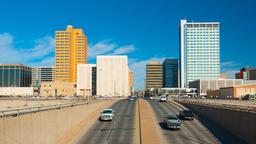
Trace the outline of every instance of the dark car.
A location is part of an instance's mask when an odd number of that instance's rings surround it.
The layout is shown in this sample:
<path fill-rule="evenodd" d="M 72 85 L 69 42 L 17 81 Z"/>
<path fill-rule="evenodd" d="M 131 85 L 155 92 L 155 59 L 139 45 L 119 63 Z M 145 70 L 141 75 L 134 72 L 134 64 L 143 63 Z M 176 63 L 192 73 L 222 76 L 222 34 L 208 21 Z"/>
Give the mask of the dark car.
<path fill-rule="evenodd" d="M 166 128 L 175 129 L 180 129 L 181 127 L 181 122 L 177 116 L 173 114 L 169 114 L 169 115 L 164 116 L 163 121 L 164 125 Z"/>
<path fill-rule="evenodd" d="M 192 111 L 193 110 L 187 109 L 185 109 L 181 111 L 180 110 L 179 117 L 184 120 L 188 119 L 189 120 L 193 120 L 194 115 Z"/>
<path fill-rule="evenodd" d="M 242 96 L 242 100 L 255 100 L 255 95 L 252 95 L 248 94 L 244 96 Z"/>

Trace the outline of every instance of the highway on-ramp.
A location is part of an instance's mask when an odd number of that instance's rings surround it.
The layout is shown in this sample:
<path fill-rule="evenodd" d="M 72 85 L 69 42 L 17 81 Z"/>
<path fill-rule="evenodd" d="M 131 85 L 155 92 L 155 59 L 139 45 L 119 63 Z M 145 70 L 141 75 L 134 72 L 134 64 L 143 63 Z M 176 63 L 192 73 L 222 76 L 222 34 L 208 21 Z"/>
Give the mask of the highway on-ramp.
<path fill-rule="evenodd" d="M 134 143 L 135 127 L 135 121 L 136 101 L 129 101 L 126 99 L 117 102 L 111 106 L 115 111 L 115 117 L 113 121 L 104 122 L 98 121 L 95 122 L 95 123 L 86 134 L 82 137 L 78 143 L 81 144 L 132 144 Z"/>

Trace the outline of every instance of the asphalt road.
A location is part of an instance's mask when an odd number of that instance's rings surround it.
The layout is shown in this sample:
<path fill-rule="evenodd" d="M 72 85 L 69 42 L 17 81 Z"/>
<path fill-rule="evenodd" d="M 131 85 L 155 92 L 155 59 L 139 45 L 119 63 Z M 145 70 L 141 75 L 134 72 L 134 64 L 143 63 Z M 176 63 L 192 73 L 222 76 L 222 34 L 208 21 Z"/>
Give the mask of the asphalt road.
<path fill-rule="evenodd" d="M 178 114 L 181 109 L 177 106 L 173 104 L 166 102 L 162 103 L 155 100 L 148 100 L 154 111 L 159 123 L 159 127 L 161 127 L 162 134 L 163 134 L 167 141 L 173 144 L 214 144 L 218 143 L 214 137 L 209 131 L 209 130 L 202 125 L 197 119 L 192 120 L 194 121 L 186 120 L 182 120 L 182 125 L 180 130 L 172 130 L 166 129 L 163 125 L 163 116 L 170 113 L 174 114 Z"/>
<path fill-rule="evenodd" d="M 106 122 L 96 121 L 95 123 L 90 129 L 82 138 L 78 143 L 81 144 L 130 144 L 134 143 L 135 125 L 135 120 L 136 102 L 134 101 L 129 101 L 125 99 L 117 102 L 111 106 L 115 111 L 116 112 L 115 117 L 113 121 Z"/>

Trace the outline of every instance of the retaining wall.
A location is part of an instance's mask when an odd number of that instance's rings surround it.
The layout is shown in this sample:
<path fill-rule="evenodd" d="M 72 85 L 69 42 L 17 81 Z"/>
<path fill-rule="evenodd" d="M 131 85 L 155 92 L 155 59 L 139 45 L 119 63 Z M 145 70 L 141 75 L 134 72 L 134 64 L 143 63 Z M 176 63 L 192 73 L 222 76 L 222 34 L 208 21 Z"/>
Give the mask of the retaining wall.
<path fill-rule="evenodd" d="M 0 143 L 9 144 L 37 144 L 74 143 L 86 130 L 88 128 L 93 124 L 98 117 L 100 111 L 104 108 L 108 107 L 116 101 L 112 100 L 109 100 L 102 102 L 94 103 L 86 105 L 82 105 L 73 107 L 69 107 L 56 110 L 52 110 L 41 112 L 22 115 L 15 117 L 0 118 Z"/>
<path fill-rule="evenodd" d="M 191 109 L 197 113 L 205 116 L 219 125 L 234 135 L 249 143 L 255 144 L 256 142 L 256 137 L 255 139 L 256 133 L 256 113 L 245 112 L 233 110 L 219 108 L 206 106 L 188 103 L 182 103 L 182 104 Z"/>

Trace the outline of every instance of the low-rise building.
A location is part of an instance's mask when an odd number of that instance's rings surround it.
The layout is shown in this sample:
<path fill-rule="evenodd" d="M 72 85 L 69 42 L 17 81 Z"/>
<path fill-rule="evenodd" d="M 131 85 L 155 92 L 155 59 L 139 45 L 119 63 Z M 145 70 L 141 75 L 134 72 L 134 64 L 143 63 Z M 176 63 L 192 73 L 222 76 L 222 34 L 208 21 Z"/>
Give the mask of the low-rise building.
<path fill-rule="evenodd" d="M 31 96 L 36 95 L 36 92 L 34 87 L 0 87 L 0 96 Z"/>
<path fill-rule="evenodd" d="M 236 75 L 236 79 L 252 80 L 256 80 L 256 68 L 254 67 L 245 67 L 239 70 L 241 71 L 235 74 Z"/>
<path fill-rule="evenodd" d="M 28 87 L 32 86 L 32 68 L 22 64 L 1 64 L 0 67 L 0 87 Z"/>
<path fill-rule="evenodd" d="M 230 87 L 225 87 L 218 89 L 220 90 L 209 91 L 207 92 L 207 96 L 214 98 L 232 98 L 239 99 L 243 96 L 248 94 L 253 95 L 255 95 L 256 93 L 256 84 L 240 84 L 242 85 L 237 85 Z"/>
<path fill-rule="evenodd" d="M 198 79 L 200 80 L 196 80 L 189 83 L 189 87 L 192 88 L 196 88 L 197 90 L 198 97 L 199 96 L 205 96 L 207 95 L 207 91 L 210 90 L 217 90 L 223 87 L 231 87 L 235 85 L 239 85 L 244 83 L 245 82 L 241 79 L 214 79 L 204 80 Z"/>
<path fill-rule="evenodd" d="M 77 95 L 76 91 L 77 93 L 76 83 L 73 83 L 61 81 L 55 81 L 51 82 L 41 82 L 40 91 L 40 96 L 46 96 L 44 97 L 53 96 L 75 96 Z"/>

